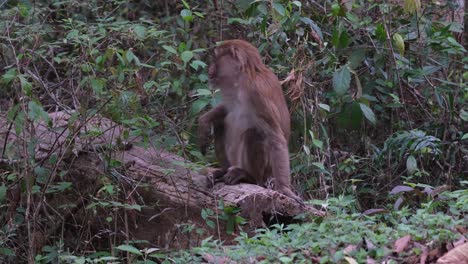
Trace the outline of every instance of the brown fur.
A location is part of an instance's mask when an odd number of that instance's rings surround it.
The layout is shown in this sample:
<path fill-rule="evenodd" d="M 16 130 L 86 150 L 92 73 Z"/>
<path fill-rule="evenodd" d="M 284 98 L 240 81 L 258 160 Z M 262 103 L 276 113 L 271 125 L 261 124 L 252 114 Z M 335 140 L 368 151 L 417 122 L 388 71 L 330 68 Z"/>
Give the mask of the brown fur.
<path fill-rule="evenodd" d="M 274 73 L 264 65 L 257 49 L 248 42 L 241 40 L 227 40 L 215 49 L 215 58 L 209 69 L 210 85 L 220 88 L 223 98 L 222 103 L 199 118 L 199 133 L 203 153 L 204 153 L 212 124 L 214 128 L 216 153 L 222 169 L 214 174 L 214 181 L 223 181 L 227 184 L 236 184 L 242 181 L 249 182 L 264 186 L 271 177 L 276 190 L 299 201 L 301 200 L 291 191 L 288 146 L 290 131 L 290 117 L 280 82 Z"/>

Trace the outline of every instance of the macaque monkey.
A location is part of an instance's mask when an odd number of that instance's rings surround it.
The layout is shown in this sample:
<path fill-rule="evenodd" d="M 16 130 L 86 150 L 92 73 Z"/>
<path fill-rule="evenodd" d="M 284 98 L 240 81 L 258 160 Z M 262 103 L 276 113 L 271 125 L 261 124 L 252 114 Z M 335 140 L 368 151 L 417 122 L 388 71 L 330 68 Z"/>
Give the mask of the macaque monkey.
<path fill-rule="evenodd" d="M 228 40 L 215 48 L 213 61 L 209 68 L 209 84 L 221 90 L 222 102 L 214 108 L 199 118 L 199 134 L 202 154 L 205 153 L 212 126 L 214 132 L 215 150 L 221 169 L 213 173 L 212 183 L 222 181 L 226 184 L 232 185 L 241 182 L 246 182 L 264 186 L 271 178 L 274 189 L 298 201 L 303 201 L 291 190 L 288 145 L 290 130 L 290 117 L 280 83 L 276 75 L 264 65 L 257 49 L 248 42 L 241 40 Z"/>

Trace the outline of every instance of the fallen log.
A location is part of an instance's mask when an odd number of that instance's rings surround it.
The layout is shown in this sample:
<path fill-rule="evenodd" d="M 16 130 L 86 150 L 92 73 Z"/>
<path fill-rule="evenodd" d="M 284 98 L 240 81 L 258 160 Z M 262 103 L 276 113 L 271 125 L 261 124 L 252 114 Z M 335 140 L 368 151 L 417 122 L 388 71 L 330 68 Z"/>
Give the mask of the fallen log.
<path fill-rule="evenodd" d="M 22 152 L 23 146 L 33 138 L 37 139 L 35 158 L 39 164 L 45 164 L 53 157 L 58 161 L 54 164 L 63 163 L 68 169 L 68 177 L 73 183 L 73 187 L 79 190 L 81 197 L 94 197 L 102 184 L 98 178 L 102 175 L 107 175 L 124 186 L 126 203 L 142 206 L 140 210 L 126 210 L 125 225 L 125 239 L 143 239 L 153 242 L 159 246 L 175 246 L 196 245 L 201 238 L 213 235 L 220 239 L 228 239 L 223 229 L 223 222 L 217 216 L 223 213 L 218 203 L 222 199 L 225 207 L 234 206 L 240 208 L 240 215 L 248 221 L 243 230 L 253 230 L 258 227 L 265 227 L 271 220 L 284 221 L 291 221 L 295 216 L 305 213 L 320 215 L 322 214 L 311 207 L 305 207 L 294 200 L 275 191 L 251 184 L 226 185 L 218 184 L 211 189 L 206 189 L 206 175 L 211 169 L 202 168 L 176 155 L 158 148 L 140 146 L 139 138 L 124 139 L 123 134 L 125 129 L 108 119 L 96 115 L 92 117 L 80 119 L 64 112 L 49 113 L 51 127 L 44 122 L 37 123 L 34 128 L 16 135 L 6 118 L 0 118 L 0 146 L 5 146 L 1 151 L 3 165 L 11 166 L 12 161 L 27 157 L 27 153 Z M 204 234 L 195 239 L 183 233 L 181 227 L 188 223 L 206 227 L 207 216 L 202 217 L 201 212 L 206 207 L 215 213 L 210 218 L 216 220 L 218 225 L 213 234 Z M 57 178 L 58 167 L 51 167 L 47 183 L 53 183 Z M 50 197 L 45 195 L 43 199 L 48 199 L 48 204 L 59 206 L 64 198 Z M 87 208 L 91 201 L 87 201 L 81 208 L 69 212 L 69 217 L 73 217 L 76 225 L 77 211 Z M 108 166 L 109 160 L 116 162 L 121 166 Z M 55 230 L 49 230 L 47 236 Z"/>

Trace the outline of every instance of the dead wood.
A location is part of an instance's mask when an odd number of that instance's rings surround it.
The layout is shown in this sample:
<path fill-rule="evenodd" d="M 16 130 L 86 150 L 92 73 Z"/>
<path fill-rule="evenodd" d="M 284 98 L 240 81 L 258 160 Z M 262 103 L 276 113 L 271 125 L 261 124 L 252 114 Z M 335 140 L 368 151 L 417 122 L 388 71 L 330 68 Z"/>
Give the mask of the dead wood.
<path fill-rule="evenodd" d="M 49 115 L 52 122 L 50 127 L 43 123 L 36 124 L 33 128 L 17 136 L 5 117 L 0 117 L 0 146 L 7 146 L 0 151 L 4 154 L 1 161 L 3 166 L 22 166 L 13 162 L 28 157 L 23 147 L 33 138 L 39 139 L 35 152 L 35 159 L 41 164 L 47 164 L 53 155 L 57 165 L 68 168 L 68 177 L 72 179 L 73 186 L 80 193 L 80 197 L 94 196 L 102 184 L 100 177 L 105 174 L 122 184 L 126 194 L 126 203 L 143 205 L 141 211 L 126 210 L 125 233 L 126 238 L 143 239 L 154 242 L 158 245 L 167 245 L 185 247 L 184 243 L 196 245 L 201 237 L 195 239 L 186 234 L 182 235 L 181 225 L 188 223 L 204 226 L 206 221 L 201 218 L 201 210 L 208 207 L 218 214 L 222 213 L 218 207 L 219 200 L 223 199 L 225 206 L 235 206 L 241 209 L 240 214 L 249 221 L 243 230 L 249 230 L 266 225 L 271 220 L 285 221 L 303 213 L 322 215 L 314 209 L 302 206 L 292 199 L 272 190 L 249 184 L 230 185 L 218 184 L 211 189 L 206 188 L 206 175 L 210 170 L 196 165 L 176 155 L 154 147 L 143 147 L 138 138 L 123 140 L 124 128 L 105 118 L 98 116 L 73 120 L 70 114 L 63 112 L 56 112 Z M 82 202 L 82 207 L 69 212 L 64 218 L 76 224 L 81 221 L 77 215 L 77 210 L 84 210 L 90 201 Z M 58 206 L 64 202 L 64 198 L 43 196 L 49 205 Z M 222 221 L 218 221 L 220 227 L 214 231 L 216 237 L 225 239 Z M 48 181 L 48 185 L 57 179 L 56 172 L 58 168 L 52 166 Z M 106 163 L 110 158 L 120 162 L 121 166 L 109 168 Z"/>

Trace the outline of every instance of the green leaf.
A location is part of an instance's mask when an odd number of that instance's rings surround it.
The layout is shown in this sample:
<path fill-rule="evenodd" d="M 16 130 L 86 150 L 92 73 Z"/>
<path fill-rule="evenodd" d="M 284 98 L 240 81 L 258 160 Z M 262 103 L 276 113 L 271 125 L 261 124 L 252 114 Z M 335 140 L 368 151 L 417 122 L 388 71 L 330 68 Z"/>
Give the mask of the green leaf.
<path fill-rule="evenodd" d="M 378 41 L 383 42 L 386 40 L 387 36 L 386 31 L 384 25 L 380 23 L 381 24 L 378 24 L 375 31 L 375 35 Z"/>
<path fill-rule="evenodd" d="M 193 21 L 193 15 L 191 10 L 187 9 L 183 9 L 180 14 L 184 21 L 189 22 Z"/>
<path fill-rule="evenodd" d="M 93 89 L 94 93 L 98 95 L 102 94 L 104 88 L 106 83 L 104 78 L 93 78 L 91 81 L 91 86 Z"/>
<path fill-rule="evenodd" d="M 322 141 L 318 139 L 312 139 L 312 142 L 314 146 L 322 150 L 323 148 L 323 141 Z"/>
<path fill-rule="evenodd" d="M 268 12 L 267 8 L 265 4 L 262 3 L 257 6 L 257 10 L 263 15 L 267 15 L 268 13 Z"/>
<path fill-rule="evenodd" d="M 137 255 L 142 255 L 142 253 L 136 248 L 130 245 L 121 245 L 115 248 L 122 251 L 124 251 Z"/>
<path fill-rule="evenodd" d="M 212 94 L 211 90 L 207 89 L 197 89 L 197 93 L 194 95 L 199 96 L 211 96 Z"/>
<path fill-rule="evenodd" d="M 28 81 L 24 75 L 19 75 L 19 78 L 21 86 L 23 91 L 26 95 L 31 96 L 32 92 L 32 84 Z"/>
<path fill-rule="evenodd" d="M 468 112 L 463 109 L 461 110 L 459 115 L 462 120 L 466 122 L 468 122 Z"/>
<path fill-rule="evenodd" d="M 182 2 L 184 6 L 186 9 L 190 9 L 190 7 L 188 3 L 184 0 L 182 0 Z"/>
<path fill-rule="evenodd" d="M 181 58 L 182 60 L 185 64 L 189 62 L 193 57 L 193 52 L 191 51 L 184 51 L 183 53 L 182 51 Z"/>
<path fill-rule="evenodd" d="M 351 68 L 354 69 L 358 68 L 364 60 L 366 55 L 366 51 L 364 48 L 361 48 L 354 50 L 349 58 Z"/>
<path fill-rule="evenodd" d="M 135 55 L 134 54 L 130 48 L 126 53 L 125 56 L 126 54 L 126 58 L 129 63 L 133 61 L 133 60 L 137 61 L 137 59 Z"/>
<path fill-rule="evenodd" d="M 318 168 L 322 170 L 325 170 L 324 164 L 321 162 L 314 162 L 311 164 Z"/>
<path fill-rule="evenodd" d="M 279 3 L 273 3 L 272 5 L 274 9 L 275 10 L 282 16 L 286 15 L 285 14 L 285 9 L 283 5 Z"/>
<path fill-rule="evenodd" d="M 467 140 L 468 138 L 468 133 L 466 133 L 462 136 L 461 140 Z"/>
<path fill-rule="evenodd" d="M 133 29 L 134 32 L 136 36 L 140 39 L 144 39 L 146 36 L 146 27 L 145 27 L 141 25 L 136 25 Z"/>
<path fill-rule="evenodd" d="M 28 118 L 29 118 L 33 121 L 38 121 L 41 119 L 42 119 L 47 122 L 49 121 L 49 117 L 48 115 L 43 109 L 42 105 L 34 101 L 30 101 L 28 104 Z"/>
<path fill-rule="evenodd" d="M 301 7 L 302 5 L 303 4 L 299 1 L 293 1 L 292 3 L 298 7 Z"/>
<path fill-rule="evenodd" d="M 204 68 L 208 65 L 202 61 L 198 60 L 194 60 L 190 65 L 194 70 L 198 70 L 199 67 Z"/>
<path fill-rule="evenodd" d="M 335 91 L 338 95 L 342 96 L 346 93 L 350 86 L 350 82 L 351 78 L 350 72 L 348 66 L 344 66 L 339 69 L 333 74 L 333 87 Z"/>
<path fill-rule="evenodd" d="M 370 108 L 366 105 L 362 103 L 359 103 L 360 108 L 362 112 L 368 121 L 372 123 L 374 125 L 376 124 L 376 120 L 375 115 L 371 108 Z"/>
<path fill-rule="evenodd" d="M 409 155 L 406 162 L 406 168 L 409 174 L 410 175 L 414 174 L 417 170 L 418 169 L 417 162 L 414 156 L 413 155 Z"/>
<path fill-rule="evenodd" d="M 15 252 L 12 250 L 8 248 L 0 247 L 0 255 L 7 256 L 16 256 Z"/>
<path fill-rule="evenodd" d="M 202 109 L 208 105 L 209 102 L 210 101 L 205 98 L 202 98 L 198 99 L 192 103 L 191 112 L 193 114 L 198 114 Z"/>
<path fill-rule="evenodd" d="M 16 78 L 17 74 L 17 72 L 16 68 L 10 68 L 2 77 L 2 82 L 7 84 L 9 83 Z"/>
<path fill-rule="evenodd" d="M 4 201 L 6 196 L 7 188 L 4 183 L 0 186 L 0 202 Z"/>
<path fill-rule="evenodd" d="M 333 3 L 331 7 L 332 15 L 337 16 L 339 16 L 341 9 L 340 5 L 337 3 Z"/>
<path fill-rule="evenodd" d="M 177 55 L 178 54 L 176 50 L 176 49 L 171 46 L 163 45 L 162 47 L 167 51 L 169 52 Z"/>
<path fill-rule="evenodd" d="M 47 170 L 49 169 L 40 166 L 36 166 L 34 169 L 34 174 L 35 174 L 37 178 L 36 178 L 38 183 L 42 183 L 43 184 L 47 183 L 48 177 L 49 179 L 50 171 L 51 170 Z"/>

